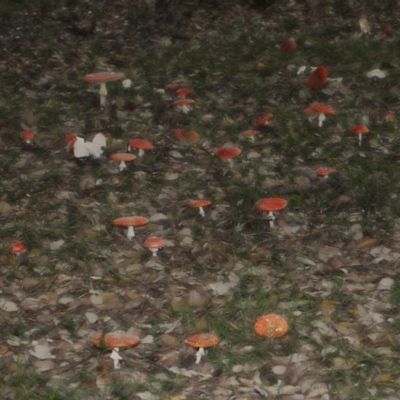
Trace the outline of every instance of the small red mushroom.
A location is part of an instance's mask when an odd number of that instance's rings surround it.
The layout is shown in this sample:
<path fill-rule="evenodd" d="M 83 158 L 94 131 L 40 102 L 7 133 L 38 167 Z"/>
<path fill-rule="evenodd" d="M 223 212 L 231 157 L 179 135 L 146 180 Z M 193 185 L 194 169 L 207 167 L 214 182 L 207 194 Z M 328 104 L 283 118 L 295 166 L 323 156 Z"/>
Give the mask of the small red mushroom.
<path fill-rule="evenodd" d="M 318 66 L 320 67 L 315 68 L 310 75 L 308 81 L 308 85 L 311 91 L 312 90 L 317 90 L 323 87 L 327 81 L 328 76 L 328 72 L 326 68 L 322 66 Z"/>
<path fill-rule="evenodd" d="M 269 220 L 271 229 L 274 225 L 274 221 L 276 218 L 274 214 L 274 212 L 283 210 L 287 205 L 288 204 L 286 200 L 279 198 L 266 198 L 259 200 L 256 206 L 258 210 L 265 212 L 269 212 L 267 217 Z"/>
<path fill-rule="evenodd" d="M 235 146 L 225 146 L 221 148 L 220 148 L 216 151 L 217 155 L 222 159 L 226 159 L 231 167 L 233 167 L 233 163 L 232 159 L 236 157 L 241 154 L 241 150 L 239 147 Z"/>
<path fill-rule="evenodd" d="M 358 135 L 359 142 L 359 146 L 361 146 L 362 142 L 362 135 L 368 133 L 369 131 L 369 129 L 364 125 L 358 125 L 354 127 L 353 126 L 352 132 Z"/>
<path fill-rule="evenodd" d="M 262 133 L 258 130 L 247 130 L 242 133 L 244 137 L 245 136 L 248 137 L 252 143 L 255 141 L 254 137 Z"/>
<path fill-rule="evenodd" d="M 154 147 L 148 140 L 142 139 L 133 139 L 128 142 L 128 150 L 129 152 L 131 148 L 139 149 L 138 156 L 141 157 L 144 155 L 144 150 L 150 150 L 154 148 Z"/>
<path fill-rule="evenodd" d="M 177 100 L 173 103 L 176 108 L 186 114 L 190 111 L 192 110 L 193 106 L 195 103 L 195 101 L 191 99 L 183 99 L 181 100 Z"/>
<path fill-rule="evenodd" d="M 194 130 L 190 130 L 188 131 L 183 128 L 179 128 L 174 131 L 174 137 L 178 140 L 185 143 L 197 143 L 200 139 L 199 134 Z"/>
<path fill-rule="evenodd" d="M 198 348 L 198 351 L 196 353 L 196 364 L 199 364 L 203 355 L 205 355 L 204 347 L 205 348 L 206 348 L 214 346 L 218 344 L 219 343 L 219 339 L 215 335 L 206 333 L 201 333 L 199 334 L 195 334 L 186 339 L 185 342 L 188 345 L 195 348 Z"/>
<path fill-rule="evenodd" d="M 18 255 L 21 254 L 26 251 L 25 247 L 22 242 L 15 242 L 10 246 L 10 250 L 14 255 Z"/>
<path fill-rule="evenodd" d="M 176 95 L 180 97 L 183 97 L 184 98 L 190 95 L 191 93 L 191 91 L 187 89 L 181 88 L 176 91 Z"/>
<path fill-rule="evenodd" d="M 270 120 L 273 118 L 273 114 L 269 114 L 271 113 L 267 114 L 262 114 L 257 118 L 256 123 L 257 126 L 263 126 L 268 125 Z"/>
<path fill-rule="evenodd" d="M 192 208 L 199 208 L 200 215 L 204 217 L 205 215 L 205 213 L 203 207 L 207 206 L 211 204 L 211 201 L 206 199 L 202 199 L 204 200 L 193 200 L 189 202 L 189 207 Z"/>
<path fill-rule="evenodd" d="M 126 168 L 126 162 L 132 161 L 136 159 L 136 156 L 132 154 L 128 153 L 115 153 L 110 155 L 110 159 L 120 162 L 119 166 L 119 170 L 122 171 Z"/>
<path fill-rule="evenodd" d="M 261 337 L 276 338 L 280 337 L 286 334 L 288 330 L 288 324 L 285 318 L 273 313 L 267 314 L 260 317 L 256 322 L 254 326 L 254 330 L 257 335 Z"/>
<path fill-rule="evenodd" d="M 335 115 L 336 111 L 331 107 L 320 103 L 314 103 L 310 106 L 310 110 L 311 109 L 317 113 L 318 113 L 319 117 L 318 116 L 319 123 L 319 127 L 321 127 L 323 123 L 326 119 L 325 115 Z"/>
<path fill-rule="evenodd" d="M 33 131 L 27 130 L 23 132 L 23 139 L 24 139 L 26 144 L 30 145 L 32 142 L 34 135 Z"/>
<path fill-rule="evenodd" d="M 297 45 L 294 39 L 290 39 L 286 41 L 281 45 L 281 48 L 283 52 L 291 52 L 296 50 L 297 49 Z"/>
<path fill-rule="evenodd" d="M 114 220 L 113 223 L 114 226 L 124 227 L 128 227 L 128 228 L 127 236 L 130 241 L 135 235 L 134 228 L 136 226 L 141 226 L 146 224 L 150 221 L 147 218 L 139 216 L 131 216 L 129 217 L 121 217 Z"/>
<path fill-rule="evenodd" d="M 157 253 L 159 249 L 165 247 L 166 244 L 164 239 L 154 236 L 149 236 L 144 243 L 144 247 L 148 248 L 151 252 L 152 251 L 153 256 L 157 256 Z"/>
<path fill-rule="evenodd" d="M 325 178 L 328 178 L 331 173 L 337 172 L 337 170 L 335 168 L 331 167 L 321 167 L 317 169 L 316 168 L 315 172 L 317 175 Z"/>

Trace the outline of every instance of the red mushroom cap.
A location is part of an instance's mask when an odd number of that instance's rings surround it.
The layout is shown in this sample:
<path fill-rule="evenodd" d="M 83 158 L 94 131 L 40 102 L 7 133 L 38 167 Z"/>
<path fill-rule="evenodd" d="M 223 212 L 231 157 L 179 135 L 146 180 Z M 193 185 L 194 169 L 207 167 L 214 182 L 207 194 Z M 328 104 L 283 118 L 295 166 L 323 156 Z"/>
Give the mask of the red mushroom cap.
<path fill-rule="evenodd" d="M 270 212 L 283 210 L 287 205 L 288 203 L 287 201 L 281 198 L 266 198 L 259 200 L 257 204 L 257 209 L 261 211 L 266 211 Z"/>
<path fill-rule="evenodd" d="M 317 169 L 316 169 L 315 173 L 319 176 L 328 176 L 332 173 L 338 171 L 335 168 L 331 167 L 321 167 Z"/>
<path fill-rule="evenodd" d="M 303 114 L 306 116 L 310 116 L 309 117 L 318 115 L 319 113 L 320 112 L 316 111 L 311 108 L 305 108 L 307 109 L 303 110 Z"/>
<path fill-rule="evenodd" d="M 191 93 L 191 91 L 187 89 L 181 88 L 176 91 L 177 96 L 181 96 L 185 97 L 190 95 Z"/>
<path fill-rule="evenodd" d="M 353 126 L 352 132 L 356 134 L 364 134 L 369 132 L 369 130 L 366 126 L 362 125 L 358 125 L 354 127 Z"/>
<path fill-rule="evenodd" d="M 177 106 L 191 105 L 195 104 L 195 100 L 191 99 L 181 99 L 183 100 L 178 100 L 174 101 L 173 105 Z"/>
<path fill-rule="evenodd" d="M 239 147 L 233 146 L 226 146 L 221 148 L 216 151 L 217 155 L 222 159 L 229 159 L 234 158 L 241 154 L 241 150 Z"/>
<path fill-rule="evenodd" d="M 260 317 L 255 323 L 254 328 L 255 333 L 259 336 L 264 336 L 270 338 L 275 338 L 283 336 L 288 330 L 288 325 L 286 319 L 276 314 L 270 313 L 272 314 L 267 314 Z"/>
<path fill-rule="evenodd" d="M 323 87 L 325 84 L 327 80 L 328 76 L 328 72 L 326 68 L 322 66 L 320 66 L 315 69 L 310 75 L 308 81 L 308 85 L 311 91 L 312 90 L 317 90 Z"/>
<path fill-rule="evenodd" d="M 148 140 L 142 139 L 133 139 L 128 142 L 128 145 L 133 148 L 146 150 L 150 150 L 154 148 L 154 147 Z"/>
<path fill-rule="evenodd" d="M 120 226 L 124 227 L 135 226 L 139 226 L 147 224 L 149 221 L 147 218 L 139 216 L 130 216 L 128 217 L 121 217 L 114 220 L 113 223 L 114 226 Z"/>
<path fill-rule="evenodd" d="M 175 83 L 170 83 L 166 85 L 166 89 L 169 90 L 177 90 L 179 87 L 178 83 L 173 82 Z"/>
<path fill-rule="evenodd" d="M 115 153 L 110 155 L 110 159 L 111 159 L 115 161 L 120 161 L 120 162 L 124 161 L 124 162 L 128 161 L 132 161 L 136 159 L 136 156 L 130 153 Z"/>
<path fill-rule="evenodd" d="M 151 249 L 158 249 L 164 247 L 166 244 L 165 240 L 159 237 L 153 236 L 149 236 L 144 243 L 144 247 Z"/>
<path fill-rule="evenodd" d="M 256 130 L 247 130 L 242 133 L 243 135 L 249 137 L 256 136 L 262 133 L 260 132 L 262 131 Z"/>
<path fill-rule="evenodd" d="M 273 115 L 274 114 L 262 114 L 257 118 L 256 123 L 256 125 L 260 126 L 268 124 L 271 119 L 272 119 Z"/>
<path fill-rule="evenodd" d="M 336 113 L 336 112 L 332 107 L 319 103 L 313 103 L 310 107 L 310 108 L 318 113 L 322 113 L 328 115 L 335 115 Z"/>
<path fill-rule="evenodd" d="M 92 343 L 97 346 L 100 346 L 103 342 L 106 347 L 116 348 L 125 347 L 129 347 L 134 346 L 140 342 L 140 338 L 134 335 L 123 332 L 115 332 L 104 334 L 102 332 L 98 332 L 92 339 Z"/>
<path fill-rule="evenodd" d="M 124 77 L 124 74 L 120 72 L 116 72 L 104 71 L 105 72 L 100 72 L 88 74 L 83 77 L 83 81 L 89 83 L 103 83 L 120 79 Z"/>
<path fill-rule="evenodd" d="M 27 130 L 23 132 L 23 138 L 26 140 L 32 140 L 34 136 L 33 132 L 29 130 Z"/>
<path fill-rule="evenodd" d="M 25 251 L 25 246 L 20 242 L 16 242 L 10 246 L 10 251 L 14 254 L 19 254 Z"/>
<path fill-rule="evenodd" d="M 183 128 L 179 128 L 174 131 L 174 137 L 180 141 L 182 142 L 189 143 L 196 143 L 200 140 L 199 135 L 196 131 L 192 130 L 187 131 Z"/>
<path fill-rule="evenodd" d="M 295 41 L 292 39 L 288 39 L 290 40 L 285 41 L 281 46 L 282 51 L 287 52 L 295 51 L 297 49 L 297 45 Z"/>
<path fill-rule="evenodd" d="M 185 342 L 188 345 L 195 348 L 205 348 L 214 346 L 218 344 L 219 340 L 215 335 L 206 333 L 202 333 L 198 334 L 195 334 L 186 339 Z"/>

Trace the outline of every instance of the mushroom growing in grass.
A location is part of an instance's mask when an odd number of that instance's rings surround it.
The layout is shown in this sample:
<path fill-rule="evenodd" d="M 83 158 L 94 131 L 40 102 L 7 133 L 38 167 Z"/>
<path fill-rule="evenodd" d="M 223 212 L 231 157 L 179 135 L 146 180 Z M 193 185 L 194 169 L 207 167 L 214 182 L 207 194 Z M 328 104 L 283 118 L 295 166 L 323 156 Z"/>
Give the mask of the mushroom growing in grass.
<path fill-rule="evenodd" d="M 154 147 L 148 140 L 142 139 L 133 139 L 128 142 L 128 151 L 132 150 L 131 149 L 131 148 L 138 149 L 138 156 L 141 157 L 144 155 L 144 150 L 150 150 L 154 148 Z"/>
<path fill-rule="evenodd" d="M 310 90 L 316 90 L 320 89 L 324 86 L 327 81 L 328 77 L 328 72 L 326 68 L 322 66 L 318 66 L 320 67 L 315 68 L 310 75 L 308 81 L 308 86 Z"/>
<path fill-rule="evenodd" d="M 123 227 L 128 227 L 127 237 L 130 240 L 135 236 L 134 227 L 136 227 L 144 225 L 148 223 L 149 221 L 147 218 L 139 216 L 131 216 L 129 217 L 121 217 L 114 220 L 113 223 L 114 226 Z"/>
<path fill-rule="evenodd" d="M 195 102 L 193 99 L 187 99 L 187 98 L 185 99 L 173 101 L 175 102 L 173 103 L 176 108 L 186 114 L 190 112 L 188 111 L 191 111 Z"/>
<path fill-rule="evenodd" d="M 14 242 L 10 247 L 10 252 L 17 256 L 25 252 L 26 251 L 25 247 L 22 242 Z"/>
<path fill-rule="evenodd" d="M 185 343 L 190 346 L 199 349 L 196 353 L 196 364 L 199 364 L 203 355 L 205 355 L 204 349 L 209 347 L 213 347 L 219 343 L 219 339 L 215 335 L 206 333 L 202 333 L 198 334 L 195 334 L 186 339 Z"/>
<path fill-rule="evenodd" d="M 315 170 L 316 175 L 317 175 L 324 178 L 328 178 L 330 174 L 331 174 L 338 171 L 335 168 L 331 167 L 321 167 Z"/>
<path fill-rule="evenodd" d="M 27 130 L 23 132 L 23 138 L 25 142 L 25 144 L 30 145 L 32 144 L 32 142 L 34 135 L 32 131 L 28 130 Z"/>
<path fill-rule="evenodd" d="M 257 335 L 261 337 L 276 338 L 280 337 L 286 334 L 288 330 L 288 325 L 286 319 L 276 314 L 272 313 L 271 314 L 267 314 L 260 317 L 256 322 L 254 326 L 254 330 Z"/>
<path fill-rule="evenodd" d="M 190 144 L 197 143 L 200 139 L 199 134 L 194 130 L 190 130 L 188 131 L 183 128 L 179 128 L 174 131 L 174 137 L 178 140 L 182 142 Z"/>
<path fill-rule="evenodd" d="M 189 207 L 192 208 L 199 208 L 200 215 L 203 217 L 205 217 L 205 213 L 203 207 L 207 206 L 211 204 L 211 201 L 206 199 L 202 199 L 204 200 L 193 200 L 189 202 Z"/>
<path fill-rule="evenodd" d="M 120 172 L 126 168 L 126 162 L 132 161 L 136 159 L 136 156 L 132 154 L 128 153 L 115 153 L 110 155 L 110 159 L 120 162 L 119 167 Z"/>
<path fill-rule="evenodd" d="M 258 210 L 264 212 L 268 212 L 267 220 L 268 218 L 271 229 L 274 225 L 274 219 L 275 221 L 276 217 L 274 214 L 274 212 L 283 210 L 288 205 L 287 201 L 281 198 L 266 198 L 259 200 L 256 206 Z"/>
<path fill-rule="evenodd" d="M 261 114 L 256 120 L 256 125 L 259 126 L 264 126 L 268 125 L 270 121 L 273 117 L 273 114 Z"/>
<path fill-rule="evenodd" d="M 149 236 L 144 243 L 144 247 L 148 248 L 152 253 L 154 257 L 157 256 L 157 253 L 159 249 L 165 247 L 166 243 L 165 242 L 162 238 L 154 236 Z"/>
<path fill-rule="evenodd" d="M 292 38 L 284 42 L 281 46 L 282 51 L 287 52 L 291 52 L 296 50 L 297 49 L 297 45 L 294 39 Z"/>
<path fill-rule="evenodd" d="M 191 94 L 191 91 L 187 89 L 181 88 L 176 91 L 176 95 L 180 97 L 185 98 Z"/>
<path fill-rule="evenodd" d="M 219 148 L 216 152 L 219 157 L 219 158 L 227 160 L 231 169 L 233 166 L 233 158 L 234 158 L 241 154 L 241 150 L 239 147 L 235 146 L 226 146 Z"/>
<path fill-rule="evenodd" d="M 310 106 L 310 109 L 316 112 L 318 116 L 319 123 L 319 127 L 322 127 L 323 123 L 326 119 L 326 115 L 334 115 L 336 114 L 335 110 L 331 107 L 320 103 L 315 103 Z"/>
<path fill-rule="evenodd" d="M 358 125 L 354 127 L 353 127 L 352 131 L 353 133 L 358 135 L 359 142 L 359 146 L 361 146 L 362 142 L 362 136 L 363 134 L 367 134 L 369 131 L 369 129 L 364 125 Z"/>
<path fill-rule="evenodd" d="M 100 106 L 105 108 L 106 102 L 106 97 L 108 93 L 107 91 L 106 84 L 108 82 L 118 80 L 123 78 L 124 74 L 120 72 L 112 72 L 106 71 L 104 72 L 99 72 L 86 75 L 83 77 L 83 81 L 87 83 L 100 84 L 100 88 L 99 92 L 100 96 Z"/>
<path fill-rule="evenodd" d="M 123 358 L 119 354 L 119 348 L 124 347 L 132 347 L 136 345 L 140 342 L 140 338 L 132 334 L 127 333 L 123 332 L 114 332 L 105 334 L 102 332 L 98 332 L 92 339 L 93 344 L 98 347 L 103 347 L 112 348 L 112 352 L 109 358 L 113 359 L 115 369 L 120 369 L 120 365 L 119 361 Z"/>
<path fill-rule="evenodd" d="M 244 137 L 245 136 L 248 137 L 253 144 L 255 140 L 254 138 L 262 132 L 258 130 L 247 130 L 242 133 Z"/>

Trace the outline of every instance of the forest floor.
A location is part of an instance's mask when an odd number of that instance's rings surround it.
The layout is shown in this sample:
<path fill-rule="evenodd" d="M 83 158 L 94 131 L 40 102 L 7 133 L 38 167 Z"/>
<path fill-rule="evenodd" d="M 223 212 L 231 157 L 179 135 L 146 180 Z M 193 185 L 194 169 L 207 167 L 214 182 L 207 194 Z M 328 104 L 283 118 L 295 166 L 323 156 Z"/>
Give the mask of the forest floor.
<path fill-rule="evenodd" d="M 46 1 L 1 9 L 0 142 L 0 383 L 3 399 L 140 399 L 145 400 L 224 399 L 337 400 L 400 399 L 400 175 L 399 101 L 400 93 L 400 9 L 398 1 L 271 1 L 247 7 L 243 2 L 182 1 L 158 2 L 156 7 L 147 2 L 70 0 L 61 5 Z M 96 332 L 125 331 L 142 339 L 136 347 L 120 349 L 121 369 L 114 369 L 110 349 L 93 346 L 91 339 Z M 101 131 L 107 143 L 100 158 L 77 159 L 66 147 L 65 137 L 73 132 L 88 141 Z M 268 313 L 276 313 L 288 320 L 289 330 L 284 336 L 272 339 L 257 336 L 252 328 L 257 318 Z M 148 139 L 154 148 L 132 162 L 122 172 L 109 155 L 126 151 L 128 139 Z M 98 86 L 82 82 L 84 75 L 99 71 L 123 71 L 125 79 L 108 83 L 107 107 L 100 108 Z M 193 333 L 214 333 L 221 342 L 210 349 L 200 363 L 195 365 L 195 351 L 184 342 Z M 274 226 L 255 206 L 261 198 L 282 197 L 288 206 L 276 214 Z M 134 215 L 146 217 L 150 223 L 136 229 L 136 236 L 129 241 L 124 228 L 113 226 L 114 218 Z M 313 103 L 324 103 L 337 110 L 322 125 L 302 113 Z M 187 114 L 172 105 L 178 98 L 172 84 L 190 90 L 194 105 Z M 312 69 L 324 65 L 330 79 L 320 90 L 309 90 L 308 79 Z M 155 258 L 143 245 L 148 236 L 161 236 L 167 244 Z M 232 166 L 215 153 L 224 144 L 242 149 Z M 210 199 L 204 216 L 187 205 L 194 199 Z M 199 140 L 179 141 L 176 129 L 196 130 Z M 360 144 L 352 129 L 356 124 L 370 128 Z M 317 167 L 333 167 L 337 171 L 326 179 L 315 175 Z M 27 250 L 19 255 L 11 254 L 10 245 L 21 241 Z M 257 126 L 257 118 L 263 113 L 274 114 L 268 125 Z M 292 37 L 298 48 L 283 52 L 282 44 Z M 28 130 L 34 133 L 33 142 L 27 145 L 21 135 Z M 251 141 L 243 132 L 256 129 L 261 133 Z"/>

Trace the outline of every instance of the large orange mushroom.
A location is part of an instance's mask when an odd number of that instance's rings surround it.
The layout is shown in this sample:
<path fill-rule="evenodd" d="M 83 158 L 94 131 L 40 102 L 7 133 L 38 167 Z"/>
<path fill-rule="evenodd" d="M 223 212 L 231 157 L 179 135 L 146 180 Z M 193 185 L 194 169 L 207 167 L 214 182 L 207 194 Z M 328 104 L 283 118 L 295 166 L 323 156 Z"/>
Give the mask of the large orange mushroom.
<path fill-rule="evenodd" d="M 121 217 L 114 220 L 113 223 L 114 226 L 124 227 L 128 227 L 127 237 L 130 240 L 135 236 L 134 227 L 141 226 L 146 224 L 150 221 L 147 218 L 139 216 L 130 216 L 126 217 Z"/>
<path fill-rule="evenodd" d="M 106 84 L 108 82 L 118 80 L 123 78 L 124 74 L 120 72 L 102 71 L 104 72 L 100 72 L 88 74 L 83 77 L 83 81 L 87 83 L 100 84 L 100 88 L 99 92 L 100 96 L 100 106 L 105 108 L 106 102 L 106 97 L 108 93 L 107 91 Z"/>
<path fill-rule="evenodd" d="M 119 361 L 123 358 L 119 354 L 119 348 L 124 347 L 131 347 L 136 345 L 140 342 L 140 338 L 132 334 L 116 331 L 118 332 L 114 332 L 105 334 L 103 332 L 99 332 L 92 338 L 92 342 L 94 345 L 99 347 L 104 346 L 108 348 L 112 348 L 112 352 L 109 358 L 113 359 L 115 369 L 120 369 L 120 365 Z"/>
<path fill-rule="evenodd" d="M 270 313 L 262 316 L 257 320 L 254 326 L 254 330 L 257 335 L 261 337 L 276 338 L 280 337 L 286 334 L 288 330 L 288 325 L 286 319 L 274 313 Z"/>

